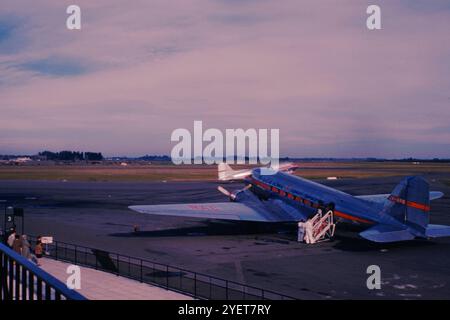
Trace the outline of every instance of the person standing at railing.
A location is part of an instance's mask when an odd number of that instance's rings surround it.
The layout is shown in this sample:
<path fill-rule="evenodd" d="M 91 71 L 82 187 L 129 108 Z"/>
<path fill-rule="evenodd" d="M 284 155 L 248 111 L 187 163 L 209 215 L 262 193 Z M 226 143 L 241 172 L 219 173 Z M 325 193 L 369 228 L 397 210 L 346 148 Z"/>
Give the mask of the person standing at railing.
<path fill-rule="evenodd" d="M 15 238 L 16 234 L 16 230 L 15 229 L 11 229 L 9 235 L 7 237 L 7 244 L 11 249 L 13 246 L 13 245 Z"/>
<path fill-rule="evenodd" d="M 22 256 L 29 260 L 31 259 L 31 252 L 30 248 L 31 246 L 28 240 L 26 235 L 22 235 Z"/>
<path fill-rule="evenodd" d="M 37 240 L 36 246 L 35 246 L 34 251 L 36 258 L 38 267 L 39 266 L 41 266 L 40 261 L 43 255 L 43 246 L 41 241 L 41 237 L 38 237 Z"/>
<path fill-rule="evenodd" d="M 22 243 L 19 235 L 17 234 L 15 234 L 15 238 L 12 245 L 12 249 L 17 253 L 20 255 L 22 254 Z"/>

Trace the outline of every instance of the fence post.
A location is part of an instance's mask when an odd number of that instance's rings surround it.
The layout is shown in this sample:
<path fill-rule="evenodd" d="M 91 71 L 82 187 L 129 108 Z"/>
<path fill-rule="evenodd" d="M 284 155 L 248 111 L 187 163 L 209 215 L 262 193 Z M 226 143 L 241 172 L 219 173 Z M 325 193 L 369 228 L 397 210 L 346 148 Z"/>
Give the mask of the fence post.
<path fill-rule="evenodd" d="M 143 261 L 144 260 L 140 259 L 140 281 L 142 284 L 143 280 Z"/>
<path fill-rule="evenodd" d="M 170 266 L 166 265 L 166 287 L 168 290 L 169 286 L 169 267 Z"/>
<path fill-rule="evenodd" d="M 212 297 L 212 279 L 213 278 L 209 277 L 209 297 L 210 301 Z"/>
<path fill-rule="evenodd" d="M 180 290 L 182 290 L 182 272 L 183 271 L 179 270 L 180 282 Z"/>
<path fill-rule="evenodd" d="M 119 263 L 119 254 L 116 254 L 117 269 L 117 276 L 121 275 L 120 274 Z"/>
<path fill-rule="evenodd" d="M 224 280 L 226 281 L 226 300 L 230 299 L 229 298 L 228 291 L 228 280 Z"/>
<path fill-rule="evenodd" d="M 58 241 L 55 241 L 55 259 L 57 262 L 58 258 Z"/>
<path fill-rule="evenodd" d="M 197 273 L 194 272 L 194 298 L 197 298 Z"/>

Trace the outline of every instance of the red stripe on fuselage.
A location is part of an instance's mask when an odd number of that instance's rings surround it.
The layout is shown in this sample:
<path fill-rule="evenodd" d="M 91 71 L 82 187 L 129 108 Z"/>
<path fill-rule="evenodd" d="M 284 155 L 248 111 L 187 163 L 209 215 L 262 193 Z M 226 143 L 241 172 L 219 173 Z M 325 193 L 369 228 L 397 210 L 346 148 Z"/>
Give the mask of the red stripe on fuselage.
<path fill-rule="evenodd" d="M 411 201 L 408 201 L 397 196 L 392 195 L 388 197 L 390 201 L 398 203 L 404 205 L 427 212 L 430 211 L 430 206 L 426 205 Z"/>
<path fill-rule="evenodd" d="M 338 211 L 335 210 L 334 213 L 336 216 L 353 221 L 361 222 L 362 223 L 372 224 L 374 222 L 360 218 L 346 214 L 342 212 Z"/>
<path fill-rule="evenodd" d="M 264 182 L 257 180 L 250 176 L 250 183 L 260 187 L 260 188 L 274 192 L 281 196 L 285 196 L 292 200 L 314 208 L 318 208 L 320 204 L 312 202 L 312 201 L 293 194 L 289 192 L 283 190 L 270 185 Z M 361 218 L 335 210 L 334 213 L 338 217 L 353 221 L 370 224 L 374 224 L 372 221 Z"/>

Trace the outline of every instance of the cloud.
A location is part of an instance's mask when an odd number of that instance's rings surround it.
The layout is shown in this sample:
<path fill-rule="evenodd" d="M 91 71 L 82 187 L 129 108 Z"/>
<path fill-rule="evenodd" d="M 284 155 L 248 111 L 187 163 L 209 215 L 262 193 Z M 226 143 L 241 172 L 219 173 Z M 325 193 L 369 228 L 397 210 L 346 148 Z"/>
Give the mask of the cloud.
<path fill-rule="evenodd" d="M 13 53 L 0 52 L 0 153 L 13 149 L 34 152 L 43 149 L 97 149 L 108 154 L 170 153 L 170 133 L 178 127 L 191 128 L 194 120 L 204 120 L 204 127 L 231 128 L 281 128 L 281 152 L 295 156 L 387 156 L 450 156 L 448 122 L 450 114 L 448 89 L 450 85 L 450 41 L 447 34 L 450 26 L 450 13 L 441 2 L 401 2 L 381 1 L 383 30 L 372 32 L 365 29 L 365 1 L 351 1 L 338 5 L 333 1 L 258 1 L 218 0 L 138 1 L 131 7 L 120 1 L 80 1 L 83 22 L 81 32 L 65 30 L 65 4 L 42 0 L 39 6 L 24 6 L 21 2 L 10 0 L 2 7 L 23 22 L 10 30 L 6 41 L 18 42 L 19 34 L 27 41 Z"/>
<path fill-rule="evenodd" d="M 88 71 L 87 68 L 78 61 L 64 58 L 55 57 L 51 57 L 43 59 L 26 62 L 17 67 L 39 73 L 43 75 L 60 76 L 72 76 L 84 74 Z"/>
<path fill-rule="evenodd" d="M 3 42 L 7 40 L 11 35 L 14 28 L 12 25 L 3 21 L 1 22 L 0 23 L 0 42 Z"/>
<path fill-rule="evenodd" d="M 21 26 L 23 22 L 21 19 L 15 16 L 8 16 L 0 15 L 0 55 L 15 54 L 24 47 L 26 40 L 26 36 L 23 32 Z"/>

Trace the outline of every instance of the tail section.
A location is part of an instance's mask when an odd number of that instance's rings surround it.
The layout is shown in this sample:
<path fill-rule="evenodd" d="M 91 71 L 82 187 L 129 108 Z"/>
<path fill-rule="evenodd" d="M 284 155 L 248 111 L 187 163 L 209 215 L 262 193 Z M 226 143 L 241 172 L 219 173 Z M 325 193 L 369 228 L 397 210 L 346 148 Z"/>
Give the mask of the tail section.
<path fill-rule="evenodd" d="M 379 224 L 360 233 L 362 237 L 375 242 L 390 242 L 411 240 L 417 237 L 426 238 L 433 238 L 450 236 L 450 226 L 436 225 L 429 224 L 430 199 L 437 199 L 444 195 L 440 192 L 429 192 L 429 184 L 422 177 L 416 176 L 412 176 L 404 179 L 398 184 L 388 198 L 388 202 L 385 205 L 383 212 L 395 218 L 399 223 L 386 221 L 386 224 Z"/>
<path fill-rule="evenodd" d="M 218 166 L 218 179 L 222 181 L 230 180 L 232 178 L 235 171 L 227 164 L 225 163 L 220 163 Z"/>
<path fill-rule="evenodd" d="M 407 177 L 400 182 L 395 188 L 389 198 L 389 202 L 386 206 L 386 212 L 404 224 L 417 230 L 422 233 L 424 233 L 429 223 L 430 199 L 429 186 L 428 182 L 421 177 L 417 176 Z"/>

